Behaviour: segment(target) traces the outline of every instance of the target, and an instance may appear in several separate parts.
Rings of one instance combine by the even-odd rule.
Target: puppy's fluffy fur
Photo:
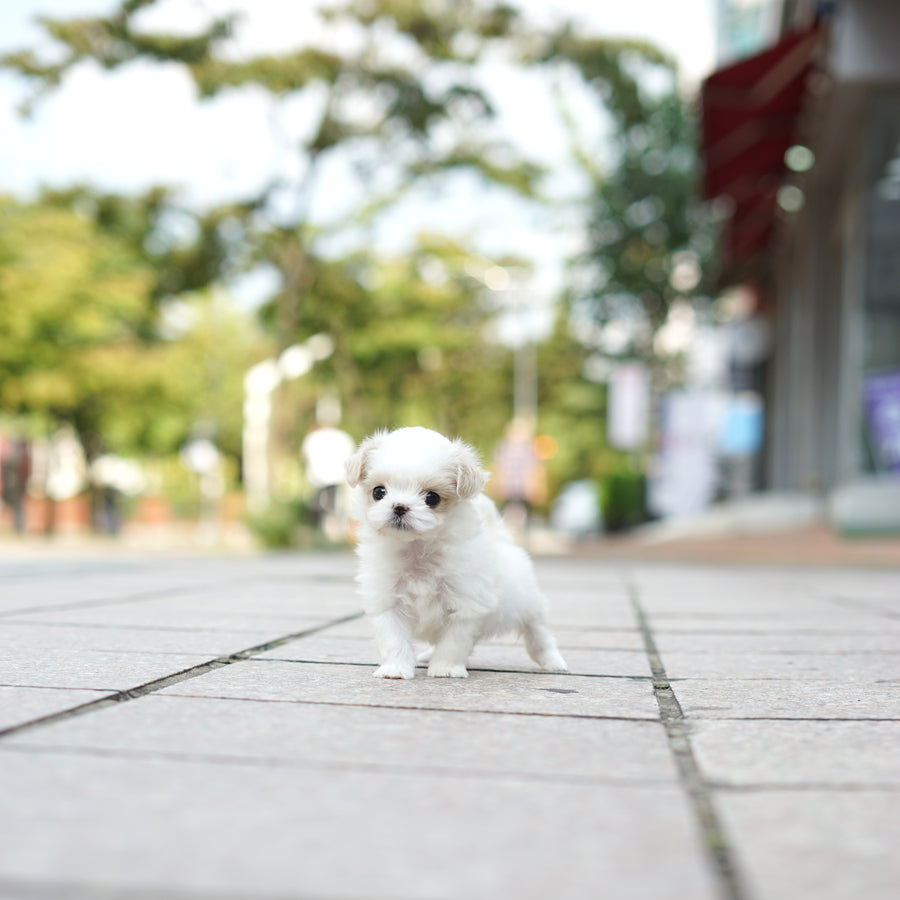
[[[546,622],[546,601],[539,591],[529,556],[513,542],[492,502],[481,493],[488,478],[472,448],[458,440],[452,441],[431,430],[416,427],[377,433],[364,441],[346,464],[347,481],[356,489],[355,511],[359,524],[358,554],[360,565],[357,580],[367,615],[373,624],[382,665],[374,673],[378,678],[413,678],[416,662],[413,640],[423,640],[434,647],[418,658],[428,662],[428,676],[467,677],[467,660],[477,641],[509,631],[521,631],[529,654],[544,670],[568,670]]]

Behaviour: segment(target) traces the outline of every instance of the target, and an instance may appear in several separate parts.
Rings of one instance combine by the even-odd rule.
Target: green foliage
[[[296,547],[324,547],[328,545],[316,530],[314,513],[301,501],[275,501],[262,512],[245,515],[245,522],[250,531],[263,547],[274,550]]]
[[[543,54],[544,61],[565,61],[575,66],[587,84],[598,94],[602,105],[616,120],[620,134],[647,121],[647,98],[642,86],[642,81],[649,71],[658,70],[674,73],[674,62],[650,43],[631,40],[616,40],[579,37],[569,26],[551,39]]]
[[[650,56],[639,66],[633,60],[627,68],[634,72],[632,90],[621,84],[614,90],[628,97],[619,108],[618,127],[613,140],[611,162],[606,172],[589,164],[585,166],[595,185],[588,251],[579,263],[589,272],[587,288],[569,295],[569,307],[601,324],[615,320],[628,320],[634,325],[632,342],[624,352],[654,362],[653,338],[674,303],[683,301],[704,307],[713,283],[712,261],[716,235],[714,217],[701,205],[696,188],[698,178],[694,113],[680,93],[674,69],[669,69],[667,77],[655,79],[655,90],[642,88],[641,69],[649,66],[665,73],[664,61]]]
[[[165,453],[177,448],[198,421],[214,429],[218,445],[237,458],[240,451],[241,375],[250,363],[321,331],[335,339],[335,353],[298,384],[283,386],[275,433],[283,447],[295,447],[314,422],[313,407],[319,392],[335,392],[344,400],[345,427],[357,437],[377,427],[417,423],[465,435],[489,455],[511,413],[511,355],[484,336],[492,314],[473,272],[471,250],[443,236],[427,235],[397,258],[376,258],[368,240],[379,219],[412,189],[464,168],[486,184],[536,200],[542,172],[522,151],[490,138],[493,110],[476,68],[489,52],[531,68],[563,67],[578,74],[617,127],[610,171],[597,166],[598,148],[575,148],[593,178],[596,193],[588,263],[593,279],[588,290],[569,292],[565,315],[575,311],[599,321],[645,315],[653,332],[673,301],[703,287],[681,288],[671,278],[679,254],[692,254],[703,268],[711,243],[692,201],[694,173],[692,122],[679,95],[671,60],[641,42],[581,38],[570,26],[554,32],[531,28],[512,6],[463,0],[353,0],[320,13],[327,26],[352,30],[354,47],[335,41],[249,58],[235,58],[225,41],[240,25],[234,17],[217,17],[192,34],[150,32],[139,16],[157,0],[125,0],[107,16],[40,19],[51,52],[21,51],[0,61],[35,87],[32,104],[86,60],[111,70],[139,61],[181,66],[192,78],[202,99],[252,87],[280,99],[312,98],[319,117],[297,145],[297,174],[237,203],[205,210],[185,209],[171,189],[157,188],[135,197],[105,195],[82,188],[46,194],[34,209],[13,208],[15,237],[0,236],[0,314],[12,311],[0,330],[0,407],[73,421],[82,433],[97,431],[114,447]],[[550,463],[551,487],[575,477],[603,478],[622,462],[604,443],[605,388],[582,377],[584,362],[592,348],[573,338],[565,317],[541,354],[541,429],[560,441],[560,455]],[[263,265],[277,273],[279,286],[259,315],[269,343],[215,297],[218,287]],[[335,159],[350,165],[361,183],[359,206],[327,228],[309,216],[322,167]],[[184,305],[192,311],[191,326],[168,335],[162,326]],[[19,299],[30,291],[40,298],[26,314]],[[275,201],[291,196],[291,212]],[[41,236],[29,250],[27,236]]]
[[[123,243],[100,233],[92,224],[69,211],[41,206],[27,207],[6,199],[0,200],[0,406],[14,413],[38,412],[51,420],[70,421],[83,431],[101,428],[105,405],[115,400],[126,405],[144,391],[144,383],[153,371],[155,360],[137,355],[136,327],[142,322],[149,304],[150,273]]]
[[[343,398],[346,427],[358,437],[377,428],[418,423],[451,433],[466,433],[468,437],[489,447],[501,421],[510,414],[508,351],[488,343],[484,334],[492,312],[479,300],[485,288],[466,271],[471,255],[446,237],[422,236],[414,251],[398,258],[377,260],[359,253],[339,260],[317,259],[304,268],[310,277],[289,296],[277,297],[262,312],[269,329],[309,335],[325,331],[335,340],[335,354],[315,368],[305,380],[317,389],[336,392]],[[314,424],[311,415],[314,398],[307,396],[305,409],[291,427],[294,442]],[[483,408],[498,410],[500,420],[481,421]],[[297,245],[287,237],[282,253],[297,252]]]
[[[350,24],[363,27],[364,46],[339,53],[308,47],[236,61],[224,50],[223,41],[237,25],[231,16],[213,20],[208,27],[188,36],[149,32],[134,21],[142,9],[156,2],[124,3],[107,17],[60,19],[43,17],[38,21],[54,43],[54,61],[45,63],[32,50],[8,54],[0,62],[37,85],[35,100],[60,84],[62,76],[88,58],[111,70],[140,59],[181,64],[188,69],[202,97],[211,97],[225,90],[254,85],[280,98],[322,87],[327,92],[318,128],[300,149],[311,163],[329,151],[368,138],[370,150],[380,148],[383,167],[393,169],[399,184],[421,165],[457,167],[464,164],[483,171],[478,155],[451,145],[439,151],[434,131],[451,121],[462,130],[462,148],[474,146],[465,136],[492,114],[491,106],[472,77],[471,67],[478,54],[456,49],[461,43],[483,49],[490,41],[510,36],[517,17],[507,6],[486,7],[468,2],[426,5],[398,0],[360,0],[322,13],[322,18],[335,27]],[[384,49],[405,45],[416,52],[399,55]],[[442,67],[442,78],[422,78],[426,62],[434,75]],[[529,172],[526,166],[517,179],[529,189]],[[401,141],[406,143],[406,153],[394,152]]]
[[[606,476],[601,483],[601,507],[603,514],[605,529],[614,532],[629,529],[646,521],[645,495],[646,483],[643,473],[623,469]]]
[[[599,186],[592,236],[592,258],[605,280],[604,293],[637,299],[654,327],[661,324],[671,303],[679,297],[689,297],[704,292],[703,271],[707,271],[713,245],[695,193],[697,175],[692,123],[682,99],[675,91],[646,102],[644,121],[631,127],[621,138],[619,164],[603,184]],[[697,278],[682,284],[672,277],[678,253],[697,267]]]
[[[304,173],[294,185],[275,184],[243,204],[199,213],[178,208],[171,193],[159,190],[131,199],[71,193],[59,202],[89,204],[99,225],[126,239],[157,276],[150,295],[156,306],[167,297],[198,290],[263,264],[275,268],[281,288],[262,312],[262,320],[281,348],[321,331],[335,338],[338,351],[314,376],[325,387],[336,387],[345,401],[350,426],[360,430],[415,417],[455,431],[478,405],[476,386],[487,380],[490,401],[504,403],[507,394],[478,371],[506,355],[487,347],[481,333],[488,314],[480,305],[482,286],[462,273],[466,253],[460,247],[416,247],[402,260],[373,261],[368,250],[340,257],[327,250],[334,238],[369,226],[416,184],[462,168],[477,173],[484,181],[526,196],[533,195],[540,170],[505,145],[484,139],[484,125],[494,113],[473,72],[482,51],[493,42],[518,39],[519,20],[512,8],[467,2],[425,4],[403,0],[360,0],[322,12],[324,21],[337,28],[353,24],[360,44],[343,52],[303,46],[280,54],[237,60],[221,44],[231,20],[218,20],[189,37],[150,33],[136,18],[147,3],[123,3],[106,18],[41,21],[56,46],[56,61],[46,67],[33,55],[8,57],[2,62],[43,89],[52,89],[64,74],[89,58],[111,69],[141,59],[181,64],[192,75],[203,98],[253,85],[279,98],[315,94],[321,118],[297,149]],[[309,199],[324,161],[336,156],[353,161],[366,181],[378,180],[380,196],[364,193],[358,210],[326,231],[309,220]],[[289,189],[299,200],[292,215],[272,214],[272,195]],[[427,259],[449,269],[443,284],[431,284],[418,270]],[[192,238],[173,241],[168,225],[174,216],[191,223]]]
[[[585,361],[593,352],[574,336],[566,316],[561,309],[552,337],[539,348],[539,369],[541,376],[539,432],[554,437],[558,443],[558,452],[547,464],[548,490],[552,499],[568,481],[587,479],[602,487],[611,480],[615,482],[624,473],[627,482],[633,467],[628,455],[609,447],[606,439],[607,385],[590,380],[584,376]],[[611,502],[615,508],[622,491],[615,485]],[[643,521],[642,501],[635,505],[641,512],[629,520]],[[613,522],[622,517],[612,509]]]
[[[0,408],[8,415],[37,417],[47,429],[65,421],[75,427],[90,453],[104,448],[123,453],[175,453],[199,420],[211,424],[225,450],[236,455],[240,449],[242,372],[263,354],[262,340],[224,302],[195,295],[181,305],[186,324],[168,338],[160,332],[159,305],[154,301],[159,274],[137,250],[128,232],[107,222],[107,229],[67,208],[55,196],[52,203],[21,204],[9,199],[0,200]]]

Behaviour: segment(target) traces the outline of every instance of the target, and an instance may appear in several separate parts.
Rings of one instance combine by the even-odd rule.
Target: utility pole
[[[316,333],[303,343],[290,346],[276,358],[268,358],[250,368],[244,375],[244,422],[242,444],[243,466],[243,479],[248,511],[261,512],[268,506],[270,498],[269,438],[272,410],[272,398],[275,390],[283,381],[292,380],[308,373],[315,363],[329,357],[335,348],[331,336]]]

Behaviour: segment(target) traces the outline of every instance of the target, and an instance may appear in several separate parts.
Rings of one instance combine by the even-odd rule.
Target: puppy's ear
[[[453,462],[455,466],[456,482],[456,491],[459,499],[468,499],[480,493],[488,482],[489,475],[482,467],[476,451],[462,440],[457,439],[452,442],[453,450]]]
[[[385,432],[380,431],[365,439],[360,445],[356,452],[345,462],[345,471],[346,479],[350,487],[356,487],[366,476],[366,465],[369,454],[379,446],[383,439]]]

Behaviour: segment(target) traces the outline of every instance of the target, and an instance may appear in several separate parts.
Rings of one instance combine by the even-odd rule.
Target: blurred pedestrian
[[[22,438],[0,439],[0,494],[4,503],[10,506],[12,511],[14,530],[21,535],[25,530],[25,502],[28,481],[31,469],[29,446]]]
[[[515,530],[521,531],[527,528],[533,507],[544,501],[546,494],[546,486],[544,469],[535,451],[532,432],[527,424],[514,420],[507,427],[505,436],[496,453],[494,460],[494,482],[493,487],[508,525]]]
[[[97,503],[95,525],[98,531],[102,531],[111,536],[119,536],[122,524],[122,505],[125,497],[135,497],[146,488],[146,480],[141,467],[135,462],[110,454],[103,454],[94,460],[90,468],[92,485],[97,493]]]

